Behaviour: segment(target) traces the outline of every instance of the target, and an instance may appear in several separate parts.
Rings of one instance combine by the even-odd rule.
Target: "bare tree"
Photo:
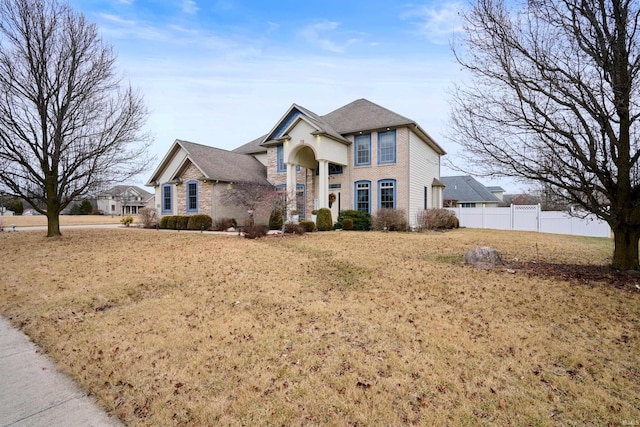
[[[280,194],[276,192],[273,186],[247,182],[234,183],[221,193],[221,203],[228,206],[239,207],[247,211],[252,213],[251,216],[260,216],[267,215],[277,206],[278,202],[281,198]]]
[[[464,156],[477,174],[515,177],[539,182],[574,204],[608,222],[616,236],[612,267],[620,269],[639,269],[638,242],[640,234],[640,177],[638,132],[640,55],[638,25],[640,3],[635,0],[531,0],[509,9],[504,0],[476,0],[470,10],[464,14],[466,29],[463,45],[466,49],[455,48],[459,62],[472,75],[471,83],[456,89],[454,95],[452,138],[463,146]]]
[[[59,214],[73,200],[104,188],[107,184],[126,180],[146,169],[151,161],[148,152],[151,138],[140,131],[147,117],[147,111],[141,96],[130,87],[123,86],[115,73],[115,53],[100,38],[95,24],[87,22],[84,16],[59,0],[0,0],[0,182],[14,194],[23,198],[48,219],[48,236],[60,235]]]

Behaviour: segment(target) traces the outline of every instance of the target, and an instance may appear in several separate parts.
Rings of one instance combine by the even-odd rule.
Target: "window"
[[[389,130],[391,131],[379,132],[378,135],[378,164],[390,164],[396,162],[396,130]]]
[[[396,180],[382,180],[378,182],[379,188],[379,207],[382,209],[395,209],[396,206],[395,201],[396,198],[395,193],[395,188]]]
[[[365,135],[357,135],[355,138],[355,166],[370,165],[371,163],[371,137],[370,133]]]
[[[306,208],[305,185],[299,183],[296,187],[296,209],[298,210],[300,218],[305,218]]]
[[[476,207],[476,203],[474,202],[470,203],[462,203],[459,205],[463,208],[474,208]]]
[[[328,174],[331,175],[338,174],[342,174],[343,172],[343,166],[341,165],[332,163],[328,163]],[[320,165],[316,164],[315,175],[319,177],[319,166]]]
[[[276,160],[277,166],[277,172],[280,173],[286,172],[286,166],[284,160],[284,149],[283,145],[278,145],[277,148],[277,162]]]
[[[186,185],[187,189],[187,193],[186,208],[187,212],[198,212],[198,185],[197,181],[189,181]]]
[[[356,210],[370,213],[370,181],[357,181],[355,184],[356,199],[355,204],[355,208]]]
[[[171,185],[163,185],[162,190],[162,212],[165,213],[171,213],[172,211],[172,190]]]
[[[424,189],[424,209],[426,210],[428,207],[428,203],[427,205],[428,199],[428,187],[425,186]]]
[[[295,208],[298,212],[300,218],[304,218],[306,213],[306,189],[304,184],[297,184],[296,187],[296,208]],[[276,190],[282,194],[283,200],[286,203],[287,196],[286,191],[286,185],[282,184],[276,186]]]

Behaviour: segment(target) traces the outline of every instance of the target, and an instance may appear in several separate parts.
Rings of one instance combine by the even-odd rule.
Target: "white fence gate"
[[[564,234],[595,237],[611,237],[611,230],[608,224],[592,214],[582,217],[573,216],[566,212],[550,211],[542,211],[540,205],[512,205],[508,207],[491,207],[463,208],[459,207],[447,209],[455,213],[460,222],[460,226],[471,228],[481,228],[505,230],[534,231],[547,233]]]

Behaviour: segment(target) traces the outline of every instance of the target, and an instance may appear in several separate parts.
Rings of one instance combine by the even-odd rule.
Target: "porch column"
[[[290,212],[296,209],[296,166],[291,163],[286,163],[286,171],[287,175],[286,182],[287,213],[287,219],[291,221]]]
[[[319,181],[318,190],[319,208],[328,208],[328,160],[319,160],[319,171],[318,175]]]

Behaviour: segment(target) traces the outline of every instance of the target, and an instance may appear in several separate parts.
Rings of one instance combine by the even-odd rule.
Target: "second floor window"
[[[383,132],[378,133],[378,164],[395,163],[396,161],[396,133],[394,129],[389,131]]]
[[[355,166],[366,165],[371,165],[371,137],[370,133],[365,135],[357,135],[355,138]]]
[[[284,149],[283,145],[278,145],[277,148],[277,157],[276,161],[277,167],[277,172],[279,173],[286,172],[286,166],[284,160]]]

